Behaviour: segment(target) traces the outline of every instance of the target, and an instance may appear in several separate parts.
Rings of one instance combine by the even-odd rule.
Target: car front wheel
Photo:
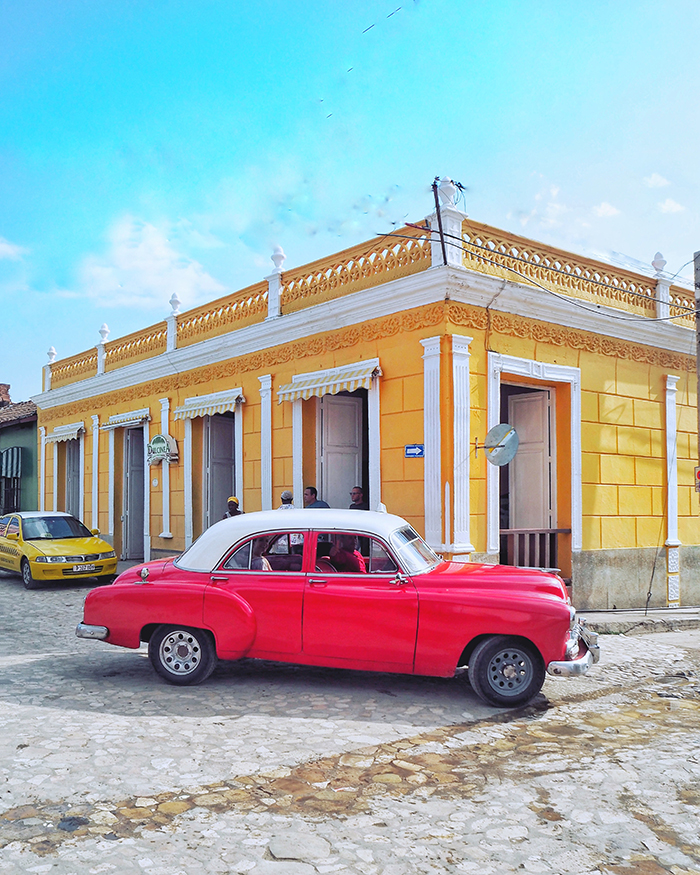
[[[24,588],[28,590],[36,589],[38,585],[37,581],[33,577],[29,562],[25,557],[21,563],[21,574]]]
[[[196,685],[206,680],[216,667],[217,659],[214,643],[210,634],[204,630],[187,627],[169,626],[159,626],[149,640],[149,658],[156,672],[169,683],[177,685]]]
[[[545,672],[542,657],[532,645],[519,639],[502,636],[494,636],[483,641],[476,647],[469,661],[468,675],[471,686],[480,698],[489,704],[499,707],[516,707],[527,703],[535,697],[543,685]]]

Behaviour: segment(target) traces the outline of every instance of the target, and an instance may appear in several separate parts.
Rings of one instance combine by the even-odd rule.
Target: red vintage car
[[[561,677],[583,675],[598,658],[597,636],[578,622],[560,576],[538,569],[442,561],[406,521],[391,514],[331,509],[255,512],[217,522],[178,558],[150,562],[122,573],[112,585],[91,591],[85,601],[83,622],[77,626],[77,637],[95,639],[132,649],[148,641],[150,659],[156,672],[169,683],[184,685],[204,682],[220,660],[236,660],[244,657],[352,669],[448,677],[466,665],[472,689],[487,703],[507,708],[529,702],[542,688],[545,672]]]

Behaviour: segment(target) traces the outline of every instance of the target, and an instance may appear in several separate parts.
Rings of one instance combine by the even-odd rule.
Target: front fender
[[[257,622],[252,608],[248,602],[237,593],[212,584],[206,587],[204,600],[203,619],[205,626],[215,634],[217,654],[221,659],[235,659],[243,657],[251,648],[257,635]]]

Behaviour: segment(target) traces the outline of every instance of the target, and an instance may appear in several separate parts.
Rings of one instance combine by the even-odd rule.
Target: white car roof
[[[374,534],[387,540],[392,532],[409,525],[403,518],[392,514],[331,508],[327,509],[317,508],[281,512],[277,510],[246,513],[217,522],[204,532],[188,551],[183,565],[188,568],[192,559],[198,568],[213,568],[232,545],[249,536],[278,531],[300,531],[311,530],[332,532],[337,531],[361,534]]]

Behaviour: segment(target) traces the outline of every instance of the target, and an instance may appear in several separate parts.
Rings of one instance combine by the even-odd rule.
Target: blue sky
[[[418,221],[432,210],[431,181],[447,174],[467,187],[463,207],[473,219],[585,254],[648,264],[660,249],[674,273],[700,249],[700,60],[700,4],[695,0],[589,0],[490,0],[375,0],[241,3],[227,0],[0,0],[0,382],[10,382],[13,401],[38,393],[49,345],[63,358],[95,345],[103,321],[117,337],[165,317],[173,289],[188,307],[256,282],[270,272],[273,246],[285,248],[287,269],[390,230],[393,222]]]

